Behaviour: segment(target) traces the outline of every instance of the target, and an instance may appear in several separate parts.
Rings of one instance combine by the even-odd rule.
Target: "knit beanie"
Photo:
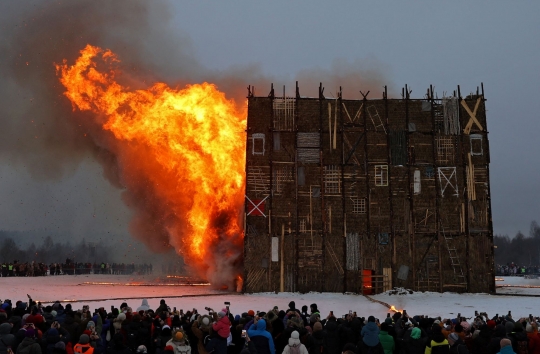
[[[487,326],[491,329],[494,329],[496,326],[496,322],[492,320],[490,320],[487,322]]]
[[[80,336],[79,343],[82,344],[88,344],[90,341],[90,339],[88,335],[87,334],[83,334]]]
[[[85,328],[89,329],[91,327],[95,327],[95,323],[93,321],[89,321],[87,324],[87,327]]]

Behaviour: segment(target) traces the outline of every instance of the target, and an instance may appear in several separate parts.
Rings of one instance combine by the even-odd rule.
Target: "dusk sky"
[[[422,98],[431,83],[439,95],[450,94],[460,85],[462,94],[466,95],[484,82],[491,155],[491,185],[494,233],[513,236],[520,230],[527,235],[531,221],[540,221],[540,169],[539,165],[540,95],[540,2],[490,1],[404,1],[342,2],[320,1],[227,2],[213,1],[115,1],[114,5],[91,1],[69,2],[27,1],[23,2],[3,1],[0,6],[0,229],[9,230],[47,229],[82,237],[100,234],[127,235],[131,212],[121,200],[121,191],[104,178],[102,165],[81,144],[71,142],[60,128],[64,106],[71,107],[66,98],[54,92],[60,88],[51,85],[55,72],[53,64],[64,59],[73,60],[86,41],[95,40],[95,44],[117,52],[119,57],[150,80],[163,80],[174,85],[213,79],[232,95],[245,94],[247,84],[256,84],[256,95],[267,95],[271,83],[292,88],[298,78],[301,94],[309,95],[316,91],[318,81],[326,82],[326,95],[335,92],[340,78],[359,79],[358,87],[344,86],[346,98],[361,98],[358,89],[371,87],[370,98],[380,98],[385,84],[396,98],[405,84],[412,88],[412,98]],[[35,71],[25,72],[20,68],[24,63]]]

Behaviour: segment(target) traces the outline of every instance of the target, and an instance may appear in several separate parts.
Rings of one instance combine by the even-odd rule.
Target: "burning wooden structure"
[[[431,87],[423,99],[413,99],[405,86],[400,99],[388,98],[386,88],[381,99],[368,99],[368,91],[361,100],[344,100],[340,91],[337,98],[326,98],[321,84],[318,98],[301,97],[297,83],[295,97],[278,96],[272,87],[269,96],[256,97],[249,88],[248,101],[244,259],[244,291],[249,292],[276,291],[313,291],[379,293],[398,285],[415,290],[479,292],[495,292],[489,169],[489,147],[483,86],[473,94],[462,98],[459,87],[451,96],[436,98]]]

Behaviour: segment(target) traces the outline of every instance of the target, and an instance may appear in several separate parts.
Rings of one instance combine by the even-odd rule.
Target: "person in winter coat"
[[[488,346],[490,342],[493,335],[493,331],[486,325],[482,325],[478,335],[475,334],[479,331],[475,331],[472,342],[472,352],[480,354],[487,354]]]
[[[142,310],[143,311],[148,311],[150,308],[147,299],[143,299],[142,302],[141,306],[140,306],[135,310],[138,312]]]
[[[362,328],[361,333],[362,338],[361,345],[361,353],[374,352],[378,352],[377,346],[380,346],[379,336],[380,330],[375,322],[375,318],[372,316],[368,316],[368,323]]]
[[[212,327],[213,331],[217,333],[219,337],[220,337],[226,340],[229,336],[230,332],[230,328],[231,324],[229,318],[227,317],[225,312],[221,311],[220,311],[217,316],[218,316],[218,320],[214,323]]]
[[[35,336],[35,332],[33,328],[28,328],[25,333],[25,337],[22,342],[21,342],[17,348],[17,354],[42,354],[41,346],[37,343]]]
[[[453,354],[468,354],[469,352],[465,344],[458,334],[454,333],[450,333],[448,337],[448,342],[450,346],[450,353]]]
[[[501,347],[499,354],[515,354],[515,353],[512,348],[512,344],[510,339],[507,338],[503,338],[500,342],[500,349]]]
[[[106,349],[106,354],[128,354],[133,353],[128,347],[123,344],[123,339],[124,341],[122,334],[118,333],[116,333],[112,338],[111,342],[110,343],[110,347]]]
[[[12,328],[11,324],[7,323],[2,323],[0,326],[0,354],[7,354],[7,351],[8,347],[15,351],[16,345],[16,340],[14,335],[10,333]]]
[[[427,344],[425,354],[450,354],[450,349],[448,341],[444,337],[442,333],[442,328],[438,324],[432,325],[432,333],[431,340]]]
[[[524,330],[522,323],[518,321],[514,323],[514,331],[507,336],[511,341],[513,351],[519,354],[528,352],[528,339],[527,335]]]
[[[298,331],[293,331],[291,335],[291,338],[289,338],[289,342],[287,346],[286,345],[283,351],[283,354],[309,354],[304,344],[301,343],[299,338],[300,336]]]
[[[90,344],[90,337],[86,334],[82,334],[80,337],[79,341],[73,348],[73,350],[74,354],[92,354],[94,353],[94,349]]]
[[[263,319],[259,319],[256,317],[253,323],[250,328],[247,332],[251,339],[254,343],[257,350],[258,354],[276,354],[275,351],[274,342],[272,337],[266,329],[266,321]]]
[[[529,354],[540,354],[540,337],[538,333],[537,324],[533,322],[527,324],[526,329],[527,335],[529,340],[529,344],[528,349]]]
[[[506,331],[505,327],[501,324],[500,324],[495,327],[495,328],[493,336],[489,344],[488,343],[487,352],[489,354],[497,354],[500,350],[501,349],[500,345],[500,341],[504,338],[506,338]]]
[[[404,346],[408,354],[424,354],[426,346],[426,338],[422,336],[422,331],[419,327],[415,327],[411,329],[410,334],[404,341]]]
[[[174,350],[174,354],[191,354],[191,348],[188,342],[185,334],[182,330],[178,330],[173,332],[171,340],[169,340],[166,344],[166,346],[171,346]]]
[[[210,332],[212,328],[212,321],[209,316],[205,315],[206,316],[199,316],[199,318],[193,322],[191,329],[192,333],[194,334],[197,339],[198,344],[197,347],[199,354],[208,354],[205,348],[204,341],[205,338],[210,335]]]
[[[308,350],[310,354],[319,354],[324,353],[326,349],[325,344],[326,337],[326,333],[323,329],[322,324],[318,322],[314,324],[312,333],[313,343]]]
[[[390,335],[388,333],[389,326],[386,322],[381,325],[381,329],[379,335],[378,334],[379,340],[384,350],[384,354],[392,354],[394,353],[395,345],[394,338]]]

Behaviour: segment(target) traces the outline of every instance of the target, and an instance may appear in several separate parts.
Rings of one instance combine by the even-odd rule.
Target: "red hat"
[[[487,320],[487,325],[490,329],[494,329],[496,326],[496,322],[493,320],[489,320],[488,322]]]
[[[253,310],[249,310],[248,313],[248,315],[253,317],[255,314],[255,312]]]

